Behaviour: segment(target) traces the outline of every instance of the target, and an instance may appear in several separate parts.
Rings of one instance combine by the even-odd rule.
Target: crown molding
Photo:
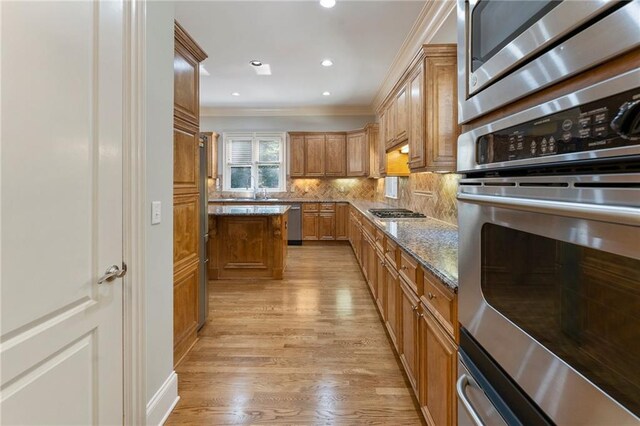
[[[244,117],[251,116],[371,116],[376,114],[370,106],[359,106],[355,107],[341,106],[323,106],[319,107],[280,108],[244,108],[204,107],[200,107],[200,117],[221,117],[240,116]]]
[[[455,13],[456,2],[451,0],[442,0],[438,1],[426,1],[424,6],[397,54],[373,100],[371,107],[372,111],[377,111],[380,107],[389,93],[403,74],[423,44],[428,44],[443,24],[450,13]]]

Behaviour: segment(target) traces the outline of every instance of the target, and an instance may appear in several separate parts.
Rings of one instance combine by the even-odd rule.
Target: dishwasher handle
[[[484,422],[483,422],[471,403],[467,397],[465,392],[465,388],[470,384],[470,380],[473,380],[468,375],[463,373],[458,379],[456,385],[456,389],[458,397],[463,406],[473,421],[477,426],[485,426]]]

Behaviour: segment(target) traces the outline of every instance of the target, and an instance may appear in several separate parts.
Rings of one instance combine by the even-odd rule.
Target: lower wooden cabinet
[[[349,212],[349,203],[336,203],[335,216],[336,216],[335,225],[335,236],[336,240],[348,240]]]
[[[368,219],[352,208],[349,221],[349,238],[390,337],[421,407],[422,413],[428,425],[455,426],[457,421],[457,402],[455,390],[455,383],[457,376],[457,350],[455,326],[457,322],[457,295],[430,273],[417,265],[417,261],[381,233]]]
[[[319,240],[319,214],[316,212],[303,212],[302,217],[302,240]]]
[[[400,290],[399,285],[399,278],[398,274],[387,261],[386,266],[386,326],[392,341],[397,351],[398,349],[399,322],[398,311],[398,303],[399,299],[398,294]]]
[[[335,212],[324,212],[318,214],[318,240],[335,240],[335,228],[336,220]]]
[[[429,425],[457,425],[457,403],[455,385],[457,374],[457,346],[449,336],[438,323],[432,314],[422,305],[419,323],[419,357],[420,361],[419,372],[420,379],[419,400],[422,412]]]
[[[420,300],[407,283],[401,277],[400,282],[401,295],[400,306],[400,311],[402,328],[400,350],[400,358],[409,380],[416,394],[418,393],[418,322],[420,311]]]

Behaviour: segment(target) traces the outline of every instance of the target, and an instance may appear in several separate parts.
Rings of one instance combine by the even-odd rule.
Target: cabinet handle
[[[409,269],[408,268],[406,265],[404,265],[400,268],[405,271]]]
[[[436,297],[433,293],[429,292],[428,293],[428,297],[430,300],[435,298]]]
[[[424,318],[424,314],[422,313],[421,312],[418,316],[421,318]]]

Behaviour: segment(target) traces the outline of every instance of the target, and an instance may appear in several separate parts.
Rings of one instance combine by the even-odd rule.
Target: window
[[[398,197],[398,177],[386,177],[385,180],[384,184],[385,192],[385,197],[390,198],[397,199]]]
[[[224,157],[226,162],[223,174],[223,189],[226,191],[261,190],[265,189],[269,192],[282,192],[286,191],[284,148],[285,135],[280,133],[223,133],[225,153]]]

